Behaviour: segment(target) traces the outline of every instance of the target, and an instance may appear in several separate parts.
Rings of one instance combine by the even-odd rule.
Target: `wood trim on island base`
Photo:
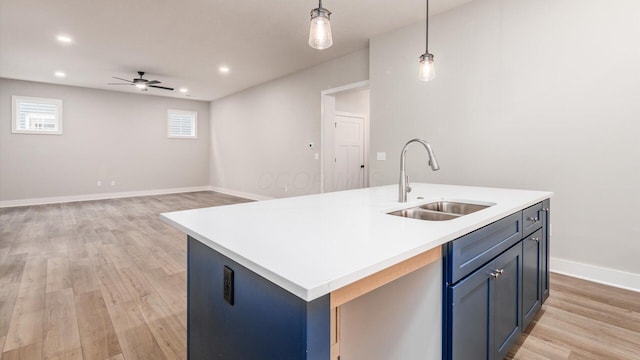
[[[330,297],[331,319],[331,360],[335,360],[339,359],[340,353],[340,306],[400,278],[437,261],[442,258],[442,248],[439,246],[390,267],[380,271],[353,283],[331,292]]]

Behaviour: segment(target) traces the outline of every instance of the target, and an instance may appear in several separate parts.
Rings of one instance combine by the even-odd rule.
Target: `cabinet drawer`
[[[454,284],[522,239],[522,213],[518,212],[482,228],[453,241],[448,244],[446,265],[448,268],[446,274],[448,284]]]
[[[539,229],[542,227],[542,221],[544,215],[542,211],[543,207],[543,202],[537,204],[523,210],[523,236],[526,236]]]

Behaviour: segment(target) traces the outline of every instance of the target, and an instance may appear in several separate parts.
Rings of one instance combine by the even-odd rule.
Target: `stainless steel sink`
[[[444,201],[439,201],[404,209],[402,209],[391,212],[387,214],[409,218],[431,221],[445,221],[454,219],[476,212],[494,205],[495,204],[478,204]]]
[[[465,203],[444,201],[435,202],[426,204],[420,206],[421,209],[434,211],[458,215],[465,215],[484,209],[491,205],[482,205]]]
[[[439,212],[431,211],[424,210],[419,207],[413,207],[415,208],[403,209],[388,213],[388,214],[398,216],[423,220],[436,221],[440,221],[451,220],[456,218],[461,215],[448,214]]]

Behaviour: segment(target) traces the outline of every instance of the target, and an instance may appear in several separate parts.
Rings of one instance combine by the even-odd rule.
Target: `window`
[[[178,110],[168,110],[168,138],[197,139],[197,112]]]
[[[35,134],[62,134],[62,100],[57,99],[37,98],[32,97],[12,96],[12,133]]]

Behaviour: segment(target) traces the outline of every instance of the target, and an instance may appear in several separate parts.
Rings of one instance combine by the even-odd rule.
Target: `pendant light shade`
[[[419,80],[424,81],[428,81],[433,80],[435,76],[435,72],[434,55],[429,53],[428,48],[428,42],[429,38],[428,34],[429,26],[429,2],[430,1],[426,0],[426,31],[425,53],[420,56],[419,61],[419,69],[418,76]]]
[[[330,17],[331,13],[329,10],[322,8],[322,2],[320,0],[318,8],[313,9],[311,12],[311,16],[309,38],[309,45],[313,48],[320,50],[326,49],[332,46],[333,43],[330,22]]]
[[[429,81],[435,78],[435,68],[433,59],[434,59],[432,54],[426,53],[420,56],[419,67],[419,80],[424,81]]]

